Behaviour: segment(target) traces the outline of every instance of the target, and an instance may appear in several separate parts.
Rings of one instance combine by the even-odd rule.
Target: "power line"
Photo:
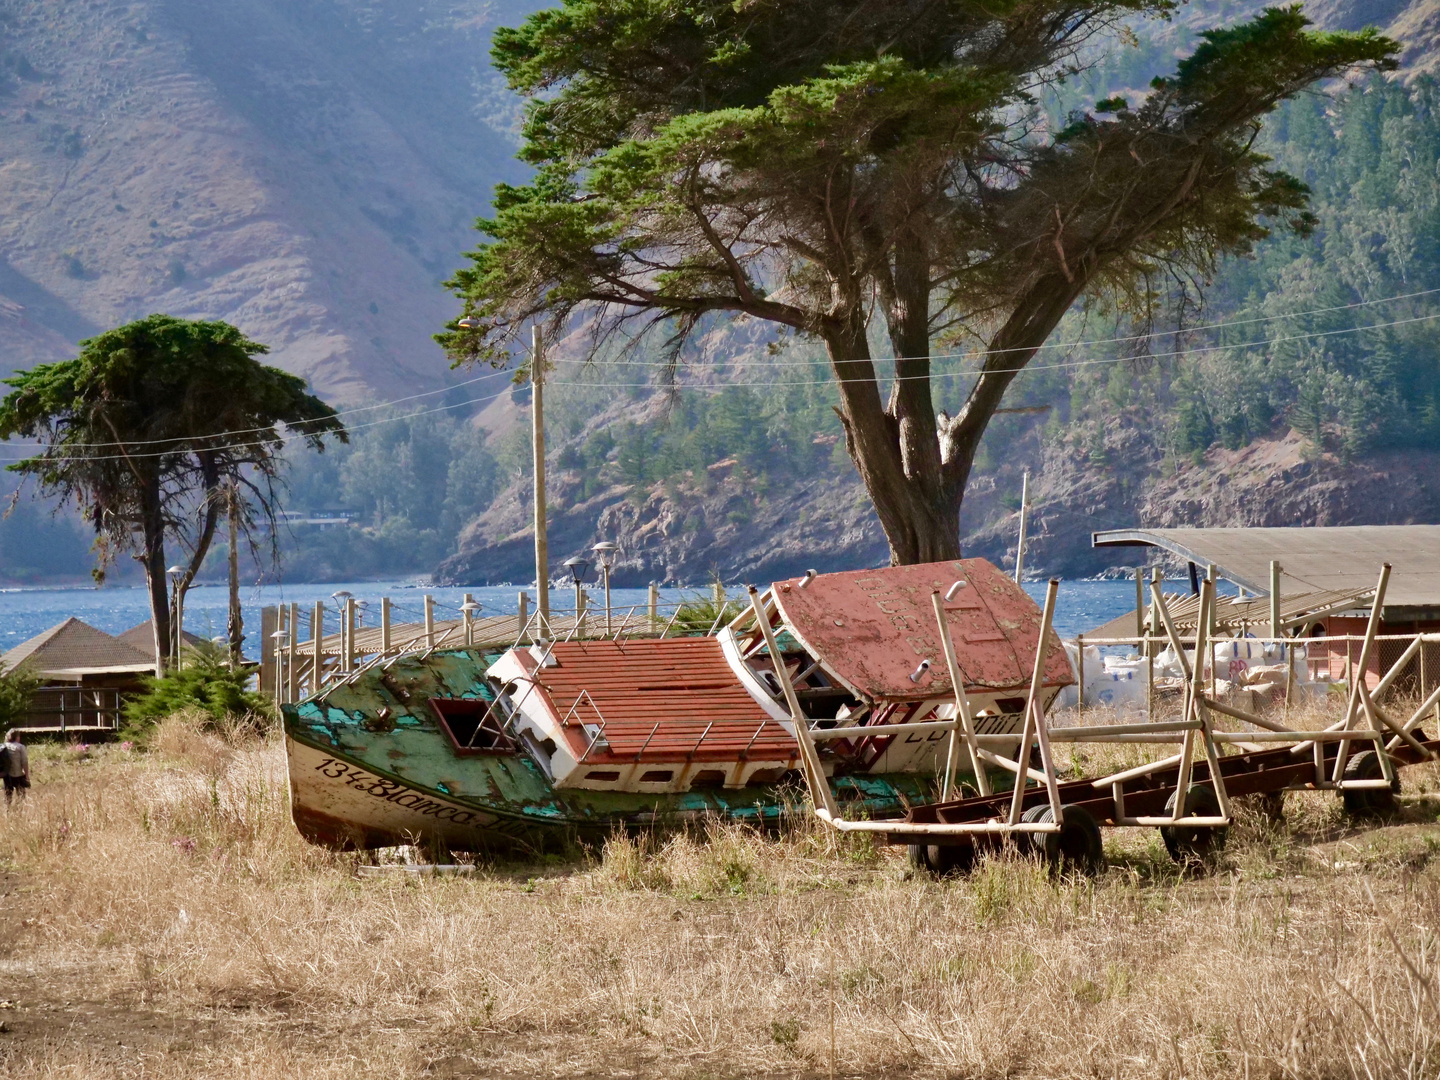
[[[1440,292],[1440,287],[1387,297],[1275,315],[1224,321],[1159,333],[1164,334],[1196,333],[1204,331],[1356,309],[1432,295]],[[485,380],[502,373],[504,369],[496,369],[478,376],[434,390],[336,412],[335,417],[355,415],[441,394]],[[1145,340],[1157,334],[1142,334],[1062,343],[1045,343],[1033,350],[1068,349]],[[966,359],[990,354],[1025,350],[1016,348],[1005,350],[970,350],[966,352],[930,354],[926,357],[872,357],[873,362],[892,362],[908,359]],[[765,367],[810,367],[828,365],[829,359],[799,361],[768,361]],[[665,361],[607,361],[610,366],[671,367]],[[274,428],[270,426],[248,429],[236,429],[215,433],[208,437],[259,433]],[[94,449],[132,445],[119,442],[71,444],[75,449]],[[190,441],[190,435],[156,440],[146,440],[138,445],[157,445]],[[558,358],[549,362],[555,364],[592,365],[595,361]],[[485,398],[469,399],[466,404],[491,400],[504,395],[503,391]],[[44,447],[42,443],[7,443],[2,445]],[[603,385],[630,386],[647,384],[620,384],[608,383]],[[1046,368],[1027,364],[1032,371]],[[753,385],[768,385],[770,380],[763,380]],[[1113,362],[1107,358],[1093,363]],[[304,433],[298,424],[293,430]],[[602,385],[598,384],[569,384],[574,385]],[[1152,356],[1173,354],[1146,354]]]
[[[1440,287],[1371,300],[1273,315],[1231,320],[1142,334],[1067,342],[1045,343],[1031,350],[1026,347],[1003,349],[977,348],[962,352],[934,353],[923,356],[897,356],[874,357],[874,361],[892,361],[916,359],[967,359],[1005,353],[1080,348],[1100,345],[1129,343],[1161,336],[1186,334],[1357,309],[1438,294]],[[829,363],[828,359],[797,361],[766,361],[766,367],[793,367],[822,366]],[[667,361],[616,361],[606,362],[614,366],[671,367]],[[587,365],[595,361],[562,358],[549,361],[556,364]]]
[[[1333,337],[1440,320],[1440,311],[1426,315],[1361,326],[1283,336],[1240,343],[1202,346],[1145,354],[1144,359],[1161,359],[1270,346],[1283,343]],[[1012,368],[991,368],[990,374],[1018,373],[1024,371],[1062,370],[1091,366],[1109,365],[1128,362],[1137,357],[1105,357],[1073,360],[1049,364],[1020,364]],[[492,395],[352,426],[346,430],[354,431],[426,415],[433,415],[501,397],[510,392],[509,388]],[[836,380],[828,378],[778,383],[774,380],[727,380],[720,386],[691,385],[685,389],[715,393],[733,386],[808,386],[829,385]],[[173,451],[77,457],[44,457],[44,461],[57,464],[79,461],[104,461],[161,458]],[[563,382],[555,385],[562,387],[621,389],[634,388],[653,388],[654,383],[580,382]],[[974,376],[980,373],[964,370],[913,376],[891,376],[891,382],[918,379],[933,380]],[[249,443],[231,444],[231,448],[240,449],[268,444],[268,439]],[[78,449],[93,446],[102,449],[115,443],[75,444]],[[0,446],[33,446],[43,448],[43,444],[10,444]],[[13,464],[23,459],[16,458],[0,464]],[[894,358],[878,357],[871,360],[885,360]],[[243,430],[232,433],[244,434]]]

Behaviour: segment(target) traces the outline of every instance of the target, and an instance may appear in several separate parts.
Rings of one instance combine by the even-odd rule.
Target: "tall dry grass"
[[[780,838],[717,822],[684,837],[615,837],[599,852],[537,863],[481,865],[471,877],[360,876],[361,857],[328,853],[302,842],[286,819],[283,755],[278,744],[241,734],[228,740],[175,717],[154,736],[151,751],[36,749],[37,784],[26,804],[3,819],[0,998],[18,1000],[12,1036],[0,1035],[0,1076],[321,1077],[353,1074],[685,1077],[829,1075],[833,1043],[835,1074],[970,1077],[1435,1077],[1440,1069],[1440,1014],[1434,970],[1440,911],[1440,834],[1430,802],[1411,803],[1402,822],[1356,830],[1335,810],[1333,797],[1291,795],[1284,826],[1251,814],[1236,826],[1221,865],[1209,876],[1181,877],[1165,858],[1153,830],[1119,830],[1107,839],[1112,868],[1098,881],[1054,879],[1029,861],[991,858],[965,879],[912,878],[898,852],[824,832],[802,817]],[[1433,789],[1440,771],[1424,765],[1406,776]]]

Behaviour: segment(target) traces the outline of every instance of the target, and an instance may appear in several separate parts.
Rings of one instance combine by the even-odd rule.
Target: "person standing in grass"
[[[17,791],[22,802],[26,792],[30,786],[28,752],[21,739],[19,729],[12,728],[7,733],[4,744],[0,748],[0,774],[3,778],[6,805],[10,806]]]

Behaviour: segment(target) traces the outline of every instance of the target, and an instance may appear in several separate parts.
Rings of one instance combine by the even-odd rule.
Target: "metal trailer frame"
[[[1440,703],[1440,686],[1401,724],[1375,703],[1425,642],[1440,641],[1440,634],[1419,635],[1370,691],[1363,676],[1374,648],[1392,566],[1384,564],[1375,590],[1362,649],[1343,719],[1320,731],[1300,731],[1207,696],[1201,661],[1209,645],[1216,598],[1214,581],[1202,581],[1193,666],[1156,580],[1150,584],[1154,609],[1184,670],[1183,704],[1179,720],[1051,728],[1039,700],[1059,581],[1053,578],[1048,584],[1021,736],[977,735],[939,590],[931,593],[937,624],[956,699],[954,720],[878,725],[886,734],[950,732],[939,801],[913,807],[902,821],[848,819],[837,804],[817,752],[816,740],[854,736],[854,728],[811,728],[783,663],[774,666],[801,752],[802,769],[817,817],[836,831],[874,833],[888,843],[953,846],[1063,832],[1068,807],[1085,811],[1097,826],[1137,826],[1216,830],[1232,825],[1232,797],[1295,790],[1363,791],[1395,788],[1395,767],[1432,759],[1440,752],[1440,738],[1424,740],[1414,734],[1422,718]],[[1055,771],[1053,743],[1178,742],[1179,754],[1103,777],[1060,782]],[[1369,778],[1346,777],[1346,767],[1355,742],[1371,743],[1382,775]],[[968,756],[979,790],[972,798],[955,798],[954,774],[961,753]],[[762,597],[751,587],[751,607],[771,655],[780,655]],[[996,766],[1018,776],[1012,790],[993,792],[985,765]],[[1209,789],[1218,813],[1186,813],[1197,789]],[[1235,733],[1214,730],[1215,712],[1260,730]],[[1047,807],[1049,820],[1037,820],[1025,811]],[[1224,745],[1240,746],[1239,754],[1221,755]],[[1031,767],[1032,754],[1038,750],[1040,769]]]

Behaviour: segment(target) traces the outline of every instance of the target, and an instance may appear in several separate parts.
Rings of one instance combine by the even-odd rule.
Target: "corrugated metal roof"
[[[716,637],[627,641],[580,641],[555,643],[551,655],[556,664],[539,670],[538,693],[555,718],[578,735],[582,725],[602,725],[608,750],[594,749],[584,755],[585,765],[653,761],[734,761],[743,755],[752,759],[789,758],[795,754],[796,740],[784,727],[770,718],[741,685],[726,660]],[[532,676],[537,673],[537,661],[526,648],[511,653]]]
[[[1280,610],[1282,632],[1335,612],[1366,607],[1374,596],[1374,586],[1358,591],[1328,591],[1282,596]],[[1267,636],[1270,614],[1269,597],[1240,599],[1228,596],[1219,598],[1215,613],[1215,628],[1222,633],[1238,633],[1244,630],[1255,636]],[[1199,615],[1199,596],[1167,593],[1164,598],[1173,623],[1179,633],[1186,635],[1196,632]],[[1083,634],[1088,639],[1125,639],[1134,635],[1137,627],[1133,610]],[[1151,604],[1145,604],[1141,616],[1148,620]]]
[[[953,694],[931,598],[933,592],[946,593],[958,578],[968,582],[945,607],[947,623],[967,687],[1027,689],[1039,640],[1041,609],[1018,585],[985,559],[975,559],[819,575],[801,589],[796,578],[774,584],[773,595],[785,624],[810,653],[854,693],[868,701],[916,701]],[[1059,639],[1052,630],[1044,677],[1045,686],[1063,686],[1075,681]],[[917,684],[909,679],[923,658],[933,665]]]
[[[1202,566],[1214,562],[1221,576],[1263,596],[1269,594],[1269,567],[1272,559],[1283,566],[1281,594],[1324,591],[1355,592],[1374,587],[1383,562],[1391,562],[1393,569],[1385,600],[1386,607],[1440,607],[1440,526],[1434,525],[1265,528],[1182,528],[1109,530],[1092,534],[1093,547],[1156,546]]]
[[[117,673],[154,671],[154,659],[114,637],[75,618],[71,617],[6,652],[0,659],[0,670],[24,669],[38,676],[89,673]]]

